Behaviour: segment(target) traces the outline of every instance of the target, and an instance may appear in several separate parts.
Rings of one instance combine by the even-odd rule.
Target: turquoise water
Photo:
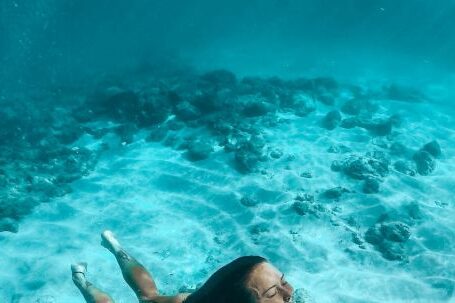
[[[418,1],[258,1],[242,2],[174,1],[4,1],[0,3],[0,257],[0,302],[84,302],[71,280],[69,265],[77,261],[88,261],[88,278],[119,302],[135,302],[135,296],[123,280],[115,260],[100,244],[99,232],[112,228],[124,246],[152,272],[162,293],[197,288],[213,271],[240,255],[263,255],[284,272],[297,290],[293,302],[453,302],[455,285],[455,202],[453,198],[455,183],[455,90],[455,3]]]

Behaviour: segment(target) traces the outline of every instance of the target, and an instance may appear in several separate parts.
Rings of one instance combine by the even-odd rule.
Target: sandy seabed
[[[134,294],[125,283],[113,256],[100,245],[100,231],[112,229],[126,249],[152,272],[161,291],[167,294],[197,287],[216,269],[238,256],[252,254],[265,256],[285,273],[289,281],[297,290],[302,302],[347,302],[452,302],[455,285],[455,206],[453,198],[454,189],[455,121],[447,107],[429,102],[406,102],[391,100],[374,100],[377,106],[375,117],[390,117],[397,113],[402,119],[386,134],[377,134],[366,121],[352,128],[341,127],[349,115],[342,111],[333,128],[326,113],[338,109],[349,97],[339,94],[334,104],[317,103],[314,109],[303,116],[287,111],[277,111],[272,126],[257,125],[264,144],[261,149],[267,159],[254,162],[254,167],[230,153],[216,139],[206,156],[204,148],[179,148],[173,142],[188,135],[207,137],[207,130],[202,127],[172,126],[173,140],[149,140],[149,128],[135,129],[127,143],[111,132],[97,139],[91,134],[83,134],[69,146],[91,150],[104,149],[92,171],[71,183],[71,192],[36,206],[31,213],[21,218],[18,233],[0,232],[1,259],[0,302],[84,302],[71,280],[70,263],[77,261],[88,261],[88,278],[119,302],[135,302]],[[435,166],[429,174],[419,174],[415,154],[435,139],[443,152],[431,158]],[[362,158],[387,164],[387,172],[367,171],[373,178],[355,178],[348,160]],[[119,122],[100,121],[90,124],[94,128],[113,127]],[[394,164],[401,160],[412,164],[407,172]],[[372,189],[364,189],[369,179],[375,179]],[[386,157],[384,161],[373,155],[374,151]],[[409,150],[396,150],[397,142]],[[236,161],[249,167],[246,173]],[[335,160],[342,168],[333,168]]]

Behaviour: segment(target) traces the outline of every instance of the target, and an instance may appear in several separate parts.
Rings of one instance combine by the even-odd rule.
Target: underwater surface
[[[126,248],[151,271],[162,294],[196,290],[217,268],[242,255],[262,255],[277,266],[296,289],[292,302],[455,302],[455,31],[455,1],[306,1],[288,0],[216,1],[0,0],[0,302],[23,303],[85,302],[71,279],[70,263],[87,261],[89,280],[110,294],[117,303],[138,301],[124,281],[115,259],[100,244],[100,232],[112,229]]]

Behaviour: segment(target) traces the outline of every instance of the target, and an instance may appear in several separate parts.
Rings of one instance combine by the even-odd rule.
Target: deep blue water
[[[346,76],[385,73],[387,77],[421,80],[435,79],[434,72],[453,72],[455,61],[453,54],[455,39],[453,35],[455,7],[454,1],[439,1],[435,3],[421,0],[413,1],[362,1],[357,0],[327,1],[268,0],[264,1],[141,1],[137,0],[129,1],[14,1],[6,0],[1,3],[1,37],[2,79],[35,83],[39,80],[72,82],[92,73],[109,72],[160,62],[165,58],[171,62],[203,68],[223,67],[247,74],[260,73],[304,76],[310,73],[320,75],[334,74]],[[420,79],[414,79],[417,71]]]
[[[216,269],[236,257],[247,254],[263,255],[282,270],[296,289],[294,302],[453,302],[455,287],[455,200],[455,160],[455,1],[304,1],[290,0],[216,1],[0,0],[0,302],[84,302],[71,280],[69,265],[77,260],[89,262],[89,279],[110,293],[117,302],[134,302],[134,295],[123,282],[115,261],[97,244],[101,230],[113,229],[126,247],[152,271],[163,293],[196,288]]]

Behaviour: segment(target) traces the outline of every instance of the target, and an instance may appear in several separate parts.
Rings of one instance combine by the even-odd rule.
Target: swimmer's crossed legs
[[[111,231],[107,230],[101,234],[102,241],[101,244],[111,252],[115,257],[120,267],[124,279],[133,290],[138,298],[139,302],[162,303],[181,303],[189,294],[179,294],[176,296],[160,296],[155,283],[150,273],[135,259],[126,252],[122,247]],[[86,279],[86,272],[87,264],[83,263],[78,263],[71,266],[73,280],[75,284],[81,292],[85,299],[89,303],[114,303],[113,299],[106,293],[97,288]]]

